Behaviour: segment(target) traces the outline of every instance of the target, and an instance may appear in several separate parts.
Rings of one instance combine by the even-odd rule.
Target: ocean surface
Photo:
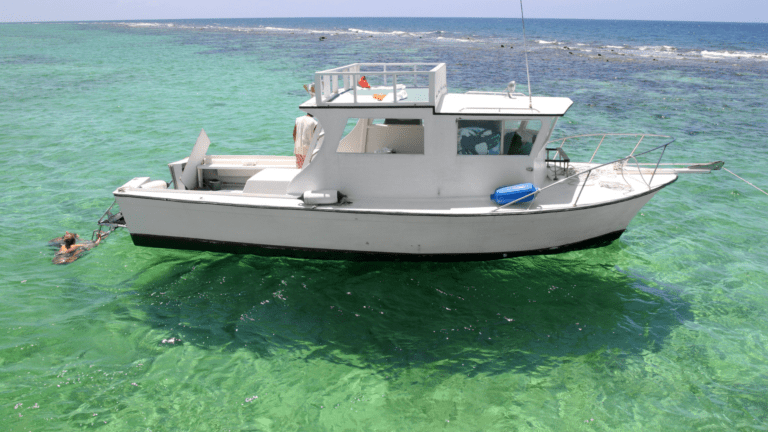
[[[768,197],[727,172],[683,176],[644,207],[620,239],[606,247],[553,255],[454,264],[322,261],[138,248],[121,229],[73,265],[55,266],[47,241],[69,230],[88,238],[119,185],[136,176],[169,179],[167,163],[187,157],[201,128],[212,138],[211,154],[292,154],[291,128],[315,71],[355,62],[446,62],[450,91],[502,90],[511,79],[527,93],[522,26],[514,19],[451,19],[343,18],[0,24],[0,228],[0,431],[398,431],[755,431],[768,429]],[[569,96],[575,104],[559,123],[555,136],[605,132],[669,134],[677,139],[664,156],[668,162],[726,161],[725,167],[765,190],[768,184],[768,24],[546,20],[529,19],[526,24],[533,95]]]

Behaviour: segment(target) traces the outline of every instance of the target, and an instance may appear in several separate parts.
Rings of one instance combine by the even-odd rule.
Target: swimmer
[[[56,253],[52,261],[55,264],[65,264],[73,262],[79,258],[83,253],[98,245],[102,239],[106,237],[109,233],[101,233],[96,241],[89,241],[77,244],[76,242],[79,237],[78,234],[66,232],[64,236],[50,241],[49,244],[53,246],[58,246],[60,243],[60,248]]]
[[[74,235],[78,240],[80,237],[78,234],[74,233],[70,233],[66,231],[64,236],[58,237],[53,239],[48,242],[48,245],[54,247],[58,249],[64,242],[65,237],[69,235]]]

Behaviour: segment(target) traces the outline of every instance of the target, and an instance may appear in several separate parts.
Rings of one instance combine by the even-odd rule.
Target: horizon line
[[[186,20],[224,20],[247,19],[337,19],[341,18],[358,19],[379,19],[383,18],[402,19],[489,19],[499,20],[510,19],[518,20],[521,17],[460,17],[394,16],[335,16],[319,17],[315,16],[311,17],[288,17],[274,16],[272,17],[226,17],[204,18],[146,18],[112,19],[60,20],[7,21],[0,21],[0,24],[33,24],[56,23],[82,23],[141,21],[163,21]],[[713,21],[681,20],[649,19],[623,19],[601,18],[551,18],[529,17],[528,20],[557,20],[580,21],[611,21],[634,22],[659,22],[704,23],[737,24],[768,24],[768,21]]]

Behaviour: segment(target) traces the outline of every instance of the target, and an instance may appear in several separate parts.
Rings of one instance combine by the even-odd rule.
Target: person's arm
[[[295,143],[296,140],[296,135],[297,127],[298,126],[294,125],[293,134],[293,139]]]

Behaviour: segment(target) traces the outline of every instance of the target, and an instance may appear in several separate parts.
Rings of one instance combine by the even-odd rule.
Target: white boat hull
[[[533,254],[552,253],[603,245],[617,239],[639,211],[662,187],[658,187],[641,194],[597,205],[534,211],[468,213],[384,211],[350,207],[284,207],[249,204],[245,201],[235,202],[212,202],[206,197],[186,197],[182,199],[157,198],[145,194],[115,193],[135,245],[142,246],[228,252],[327,258],[376,256],[376,258],[413,260],[481,260]]]

